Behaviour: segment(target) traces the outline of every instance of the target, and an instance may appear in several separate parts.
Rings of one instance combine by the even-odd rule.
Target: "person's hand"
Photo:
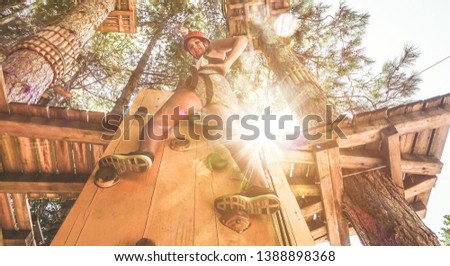
[[[224,75],[228,72],[229,68],[228,64],[224,63],[220,64],[210,64],[203,66],[202,65],[202,69],[212,69],[217,71],[221,74]]]

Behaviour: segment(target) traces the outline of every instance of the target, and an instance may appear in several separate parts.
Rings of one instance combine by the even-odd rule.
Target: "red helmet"
[[[209,38],[202,32],[198,31],[194,31],[189,33],[184,37],[183,41],[183,45],[185,50],[188,51],[187,44],[188,40],[192,38],[199,38],[199,39],[208,41],[208,43],[210,42]]]

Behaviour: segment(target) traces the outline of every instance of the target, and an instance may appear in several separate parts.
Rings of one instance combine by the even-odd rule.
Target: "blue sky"
[[[400,55],[403,46],[408,43],[417,47],[421,53],[416,65],[416,70],[421,71],[450,55],[450,1],[446,0],[421,1],[415,0],[348,0],[344,2],[353,9],[362,12],[371,14],[364,43],[368,56],[377,62],[374,71],[380,71],[382,63]],[[441,160],[444,164],[443,172],[438,176],[437,186],[433,189],[428,206],[428,210],[425,222],[436,234],[443,225],[443,216],[450,213],[450,145],[448,140]],[[450,59],[447,60],[421,74],[422,82],[420,86],[420,90],[414,98],[418,100],[446,94],[450,92]],[[339,0],[321,0],[325,3],[337,5]]]

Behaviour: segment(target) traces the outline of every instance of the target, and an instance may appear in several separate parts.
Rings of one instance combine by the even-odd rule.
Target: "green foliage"
[[[36,32],[46,26],[56,23],[58,20],[63,19],[65,14],[76,5],[74,0],[55,0],[51,1],[35,0],[25,1],[18,5],[11,5],[11,7],[3,10],[0,6],[0,37],[0,46],[9,47],[15,42]]]
[[[61,199],[37,199],[33,200],[29,200],[30,206],[30,211],[33,218],[33,224],[39,224],[42,232],[43,238],[41,243],[36,243],[39,245],[49,245],[53,239],[61,225],[71,208],[75,202],[75,200]]]
[[[138,33],[134,35],[97,33],[83,48],[77,63],[60,82],[66,90],[72,92],[72,98],[68,99],[55,95],[48,105],[61,106],[100,111],[107,111],[111,109],[152,36],[156,34],[161,35],[136,90],[148,89],[172,90],[189,75],[189,66],[195,62],[181,47],[182,38],[187,30],[202,30],[212,38],[222,38],[227,36],[227,24],[224,18],[225,8],[224,1],[211,0],[199,1],[137,1]],[[412,69],[419,53],[413,46],[406,46],[399,57],[388,62],[378,72],[373,69],[373,60],[366,56],[362,43],[370,15],[356,12],[342,2],[336,10],[317,1],[316,0],[292,1],[291,12],[298,20],[299,26],[291,38],[288,46],[308,69],[314,74],[325,91],[330,102],[337,106],[340,112],[356,113],[399,104],[407,101],[417,89],[421,78]],[[245,53],[235,64],[227,76],[233,88],[241,97],[242,102],[257,108],[263,108],[270,105],[275,111],[286,107],[278,89],[279,81],[268,67],[267,59],[256,53]],[[73,1],[65,0],[55,0],[52,6],[43,4],[42,0],[31,1],[33,6],[30,10],[26,26],[15,21],[8,24],[7,43],[24,36],[53,21],[64,18],[64,13],[74,6]]]
[[[441,237],[440,242],[441,240],[442,245],[446,246],[450,246],[450,215],[444,215],[444,227],[442,227],[440,232],[439,233]]]

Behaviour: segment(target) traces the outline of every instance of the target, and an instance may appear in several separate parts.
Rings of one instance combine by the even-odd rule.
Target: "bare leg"
[[[197,95],[192,91],[185,89],[178,89],[160,109],[154,115],[147,124],[144,140],[140,144],[139,151],[149,152],[153,154],[156,152],[163,139],[152,138],[152,135],[157,136],[162,136],[169,133],[167,132],[179,123],[180,117],[174,115],[178,108],[180,113],[187,115],[190,108],[194,108],[195,111],[199,111],[202,107],[201,102]]]

